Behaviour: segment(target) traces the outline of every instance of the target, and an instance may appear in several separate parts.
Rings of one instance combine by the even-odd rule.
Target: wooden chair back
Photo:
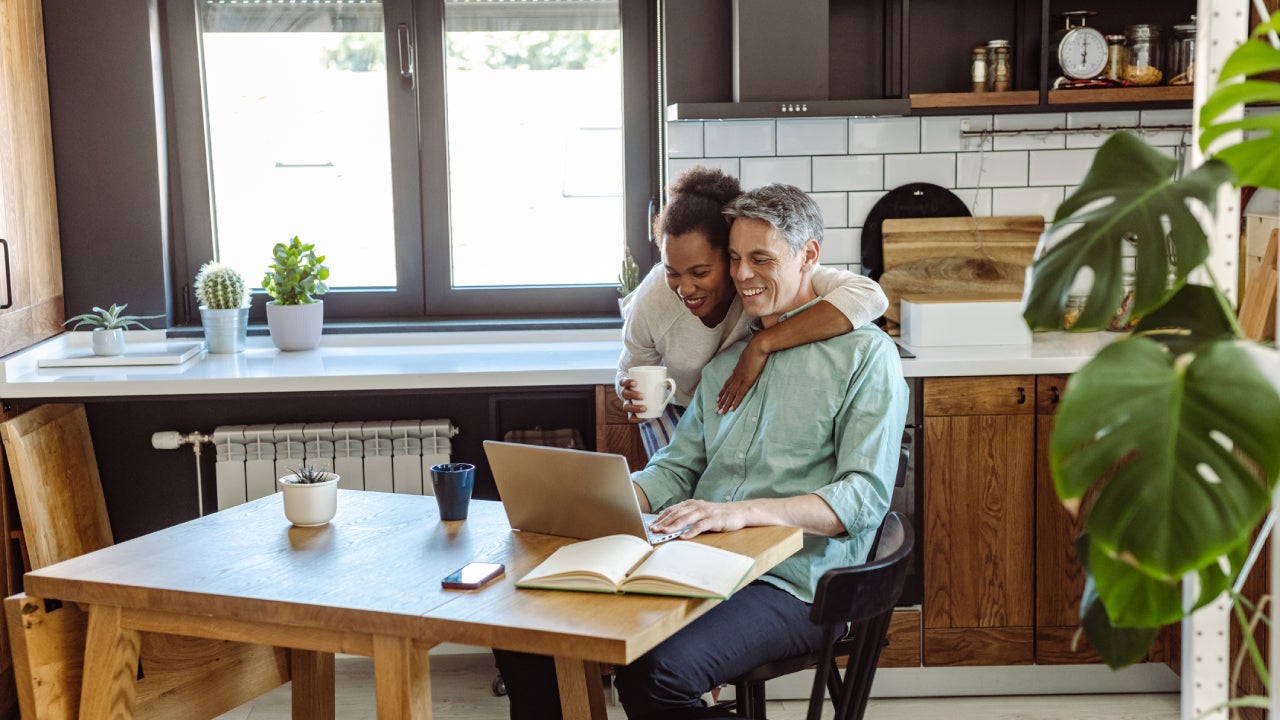
[[[40,568],[114,543],[84,406],[74,404],[49,404],[36,407],[0,423],[0,430],[21,521],[29,569]],[[140,653],[141,676],[138,682],[134,716],[138,718],[215,717],[291,679],[288,653],[273,647],[143,632]],[[78,717],[87,614],[75,606],[17,594],[5,601],[19,705],[23,718],[70,720]]]

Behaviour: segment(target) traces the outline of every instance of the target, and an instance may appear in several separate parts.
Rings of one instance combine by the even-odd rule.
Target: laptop
[[[676,538],[683,530],[665,534],[651,533],[648,527],[658,517],[654,514],[642,514],[634,491],[626,458],[621,455],[485,440],[483,445],[511,527],[520,530],[585,539],[617,534],[634,535],[655,544]]]

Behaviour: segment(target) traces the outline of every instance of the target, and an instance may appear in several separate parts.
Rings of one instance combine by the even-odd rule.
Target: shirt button
[[[758,417],[756,416],[752,416],[751,421],[754,422],[758,422]]]
[[[739,453],[738,455],[738,459],[744,459],[745,455],[744,453]]]
[[[724,501],[731,501],[732,497],[732,495],[727,493],[724,497]]]

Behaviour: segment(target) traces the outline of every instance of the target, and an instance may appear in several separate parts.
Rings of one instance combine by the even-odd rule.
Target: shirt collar
[[[779,322],[784,322],[796,314],[801,312],[823,299],[820,295],[812,300],[793,310],[785,312],[779,316]],[[750,321],[750,327],[753,332],[757,332],[763,329],[762,323],[760,317],[752,317]]]

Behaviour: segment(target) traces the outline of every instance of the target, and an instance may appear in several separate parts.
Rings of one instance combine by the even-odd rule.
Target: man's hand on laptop
[[[680,539],[690,539],[704,532],[726,532],[743,528],[747,520],[744,503],[735,502],[718,503],[692,499],[683,501],[662,511],[650,527],[656,533],[674,532],[683,529]]]

